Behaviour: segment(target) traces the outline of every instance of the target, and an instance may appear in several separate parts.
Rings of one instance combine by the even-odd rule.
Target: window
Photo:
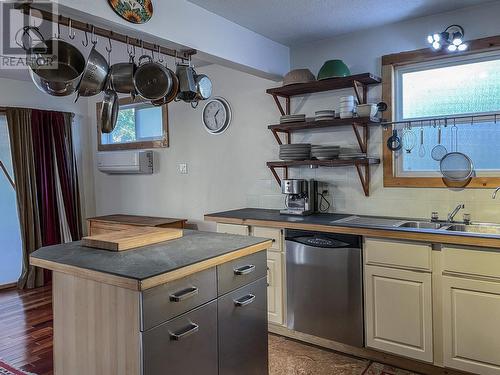
[[[0,241],[1,245],[0,258],[0,286],[16,282],[21,273],[22,263],[22,247],[17,208],[16,193],[10,179],[13,179],[13,172],[7,123],[6,116],[0,113],[0,161],[6,169],[0,168],[0,209],[2,213],[0,216]]]
[[[444,52],[440,55],[426,50],[383,56],[383,81],[388,83],[393,90],[385,89],[383,100],[392,104],[388,116],[395,121],[413,120],[413,126],[409,131],[404,124],[395,126],[401,138],[406,132],[408,137],[415,140],[415,147],[409,152],[404,149],[393,153],[384,148],[384,186],[433,187],[445,187],[440,170],[440,163],[431,157],[432,148],[438,144],[438,132],[441,128],[441,143],[449,152],[458,151],[467,154],[474,163],[475,177],[469,183],[468,187],[492,187],[500,183],[500,150],[497,146],[500,142],[500,116],[494,116],[500,112],[500,51],[492,51],[451,57]],[[459,116],[463,118],[456,121],[441,121],[435,119]],[[385,141],[392,133],[390,128],[384,132]],[[421,150],[420,139],[423,130],[423,147]],[[483,117],[472,120],[472,116],[485,115]]]
[[[99,151],[163,147],[168,147],[168,114],[166,105],[157,107],[148,102],[142,101],[133,101],[128,98],[120,99],[120,108],[118,114],[117,122],[114,131],[108,134],[102,133],[98,126],[99,147]],[[100,102],[96,113],[100,114]]]

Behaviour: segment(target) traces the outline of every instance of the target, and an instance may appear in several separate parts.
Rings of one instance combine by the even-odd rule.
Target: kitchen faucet
[[[492,199],[495,199],[497,194],[500,189],[500,187],[497,187],[493,193],[492,195]]]
[[[450,213],[448,215],[448,222],[453,222],[454,217],[455,217],[460,210],[465,208],[465,205],[462,203],[460,203],[460,204],[456,206],[454,210]]]

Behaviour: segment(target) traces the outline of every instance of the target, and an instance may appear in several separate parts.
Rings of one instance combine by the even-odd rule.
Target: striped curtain
[[[16,189],[17,202],[23,246],[23,268],[18,284],[18,288],[32,288],[44,285],[49,275],[42,270],[29,264],[29,254],[41,247],[79,240],[82,234],[82,228],[76,164],[72,138],[72,114],[31,109],[11,108],[7,110],[7,116]]]

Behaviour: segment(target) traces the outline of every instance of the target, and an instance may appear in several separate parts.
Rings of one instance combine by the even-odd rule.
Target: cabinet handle
[[[252,294],[248,294],[248,295],[242,297],[234,300],[234,304],[238,307],[243,307],[250,304],[254,301],[256,297]]]
[[[174,293],[170,294],[170,301],[175,302],[180,302],[189,298],[193,297],[199,293],[199,289],[198,288],[193,286]]]
[[[255,265],[244,265],[244,266],[237,268],[236,268],[233,270],[235,275],[246,275],[251,273],[255,271]]]
[[[190,323],[190,325],[179,332],[170,332],[170,336],[171,340],[178,341],[183,339],[199,331],[199,327],[198,325],[194,323]]]

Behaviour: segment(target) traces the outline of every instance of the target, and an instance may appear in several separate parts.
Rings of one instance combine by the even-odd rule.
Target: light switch
[[[188,174],[188,170],[187,163],[179,163],[178,168],[179,168],[179,172],[182,174]]]

